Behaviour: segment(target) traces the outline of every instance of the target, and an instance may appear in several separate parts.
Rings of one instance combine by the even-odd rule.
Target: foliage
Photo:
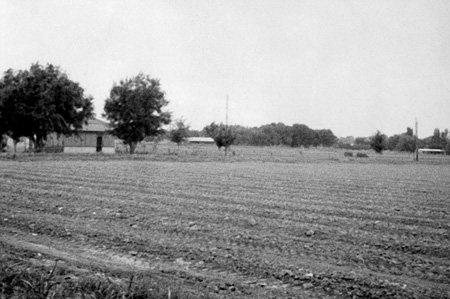
[[[379,131],[377,131],[377,132],[370,140],[370,145],[372,149],[376,152],[381,154],[386,148],[386,143],[387,137]]]
[[[405,133],[400,134],[396,134],[388,138],[387,137],[386,145],[386,149],[391,150],[399,151],[414,152],[416,148],[416,139],[414,135],[413,134],[413,130],[409,127],[407,127],[407,129]]]
[[[414,136],[413,129],[409,127],[407,127],[407,131],[406,131],[405,135],[413,137]]]
[[[204,127],[202,131],[202,135],[213,138],[218,134],[219,129],[219,125],[215,124],[215,122],[213,122],[209,125]]]
[[[7,70],[0,82],[0,134],[7,133],[13,140],[18,141],[20,137],[27,137],[34,143],[36,153],[42,151],[47,136],[52,133],[70,135],[77,132],[93,114],[92,98],[83,96],[84,90],[76,83],[70,80],[59,68],[49,64],[45,68],[37,63],[31,65],[30,69],[15,71],[11,69]]]
[[[224,147],[225,151],[225,157],[227,154],[228,148],[233,144],[236,139],[237,134],[236,133],[233,129],[233,128],[222,124],[218,125],[213,122],[209,126],[205,127],[204,131],[208,133],[208,136],[214,139],[215,143],[219,150],[223,147]]]
[[[180,118],[180,119],[175,120],[171,129],[169,133],[170,139],[170,140],[178,145],[179,145],[185,141],[189,134],[189,125],[186,125],[184,119]]]
[[[130,146],[130,154],[134,153],[137,143],[142,141],[147,136],[156,136],[164,133],[162,126],[170,123],[171,117],[170,113],[162,110],[168,103],[164,93],[161,89],[159,80],[151,78],[141,73],[134,77],[121,80],[119,84],[115,84],[111,90],[110,97],[106,100],[104,110],[104,116],[109,120],[112,134],[122,140],[126,144]]]
[[[310,146],[314,145],[315,138],[316,136],[314,130],[311,129],[307,126],[303,124],[294,124],[292,127],[292,141],[291,146],[294,147],[300,147],[302,146],[306,148],[310,147]]]
[[[386,149],[392,151],[397,150],[397,149],[401,135],[397,134],[394,135],[389,137],[386,141]]]
[[[443,149],[447,155],[450,155],[450,142],[448,128],[441,132],[438,128],[437,128],[433,131],[433,135],[423,139],[423,143],[418,146],[420,147],[424,147],[432,149]]]
[[[344,156],[347,157],[353,157],[353,153],[351,152],[344,152]]]
[[[416,149],[416,138],[413,136],[406,134],[400,135],[398,143],[395,149],[398,151],[414,152]]]
[[[301,147],[320,146],[329,147],[335,144],[337,139],[330,129],[314,130],[302,124],[295,124],[292,126],[288,126],[282,123],[273,123],[259,127],[252,127],[252,128],[234,125],[235,126],[230,126],[236,134],[235,144],[242,145],[271,146],[279,146],[284,145],[294,147]],[[215,136],[219,127],[217,124],[213,123],[203,128],[202,133],[205,136]]]
[[[7,145],[7,139],[6,135],[2,134],[0,134],[0,152],[4,152]]]

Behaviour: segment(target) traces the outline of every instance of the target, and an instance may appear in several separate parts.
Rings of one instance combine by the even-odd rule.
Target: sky
[[[27,69],[34,63],[56,65],[93,97],[96,115],[101,118],[105,101],[114,83],[143,73],[159,80],[169,102],[166,109],[172,112],[174,119],[184,118],[191,128],[199,130],[213,122],[225,122],[228,98],[228,123],[250,127],[281,122],[287,125],[304,124],[313,129],[331,129],[336,136],[371,136],[378,130],[389,136],[404,132],[418,121],[420,139],[432,135],[435,128],[450,128],[450,1],[388,0],[384,1],[336,0],[163,0],[141,1],[89,0],[35,1],[0,0],[0,71]]]

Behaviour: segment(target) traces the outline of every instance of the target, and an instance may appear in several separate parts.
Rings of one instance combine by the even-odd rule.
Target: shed
[[[215,144],[214,139],[213,139],[209,137],[191,137],[187,138],[187,140],[188,143],[197,144]]]
[[[445,151],[444,150],[436,149],[419,149],[419,153],[426,154],[439,154],[444,155],[445,153]]]
[[[115,146],[114,137],[108,133],[109,126],[107,122],[94,118],[88,120],[87,125],[84,125],[77,135],[73,135],[68,137],[64,137],[64,153],[97,153],[95,152],[111,153],[109,154],[115,153]]]

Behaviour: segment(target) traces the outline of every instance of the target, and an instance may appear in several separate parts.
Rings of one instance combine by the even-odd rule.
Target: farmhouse
[[[73,135],[68,137],[64,137],[63,144],[64,149],[64,153],[94,153],[98,152],[109,153],[115,153],[115,145],[113,136],[107,132],[108,128],[108,123],[98,119],[94,118],[89,120],[87,125],[84,125],[77,135]]]
[[[214,144],[214,139],[213,139],[209,137],[189,137],[188,139],[187,137],[187,142],[191,144]]]

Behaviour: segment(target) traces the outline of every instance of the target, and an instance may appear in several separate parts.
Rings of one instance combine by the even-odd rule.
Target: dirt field
[[[44,158],[0,160],[0,247],[3,253],[27,252],[26,257],[42,265],[58,258],[68,265],[89,269],[95,266],[109,275],[121,269],[150,274],[176,283],[195,293],[227,298],[450,298],[450,168],[447,162],[442,166],[439,161],[414,163],[406,159],[394,163],[335,158],[330,154],[312,162],[307,153],[302,153],[304,161],[293,163],[277,162],[275,156],[270,162],[241,160],[198,162],[156,161],[145,158],[138,159],[94,157],[79,159],[72,157]]]

